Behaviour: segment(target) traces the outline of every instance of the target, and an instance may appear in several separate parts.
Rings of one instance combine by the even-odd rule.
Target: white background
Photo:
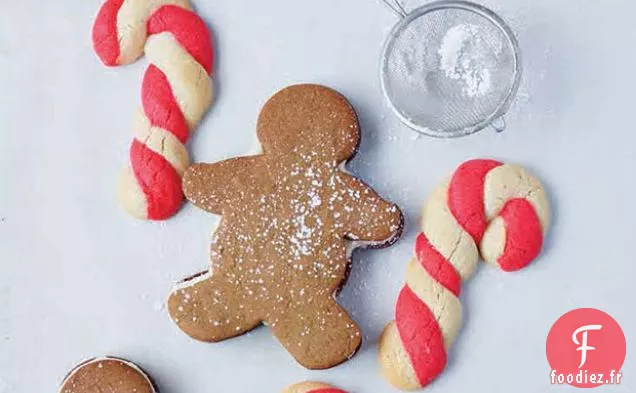
[[[127,154],[145,61],[120,69],[105,69],[93,53],[89,34],[100,0],[0,0],[0,393],[54,392],[66,372],[84,358],[105,354],[123,356],[139,363],[154,376],[162,393],[279,392],[284,385],[309,378],[331,382],[356,393],[392,392],[379,375],[375,348],[379,332],[390,317],[417,230],[420,206],[437,182],[463,160],[475,157],[493,157],[525,165],[545,182],[554,208],[554,222],[543,255],[524,272],[509,275],[483,265],[462,292],[466,323],[450,356],[450,366],[428,392],[539,392],[575,390],[548,386],[549,367],[545,355],[545,338],[553,322],[565,312],[578,307],[597,307],[609,313],[623,326],[628,344],[623,386],[598,388],[598,392],[630,392],[636,390],[634,296],[636,223],[636,140],[634,127],[636,76],[636,4],[631,0],[490,0],[485,3],[500,13],[518,34],[524,57],[525,76],[521,90],[508,116],[509,129],[501,135],[489,130],[459,140],[418,139],[392,116],[381,95],[377,72],[381,45],[397,18],[376,0],[266,0],[196,0],[195,6],[214,31],[217,57],[215,75],[217,94],[213,107],[189,144],[195,161],[210,162],[244,153],[253,146],[255,122],[260,106],[278,89],[296,82],[320,82],[345,93],[358,110],[364,130],[361,151],[349,168],[403,208],[407,219],[405,238],[390,250],[356,252],[351,280],[339,299],[358,320],[367,338],[360,353],[350,362],[329,371],[309,372],[296,364],[263,327],[246,336],[212,346],[191,340],[175,328],[162,305],[174,282],[206,267],[208,243],[214,218],[188,205],[172,220],[159,224],[136,221],[121,212],[115,200],[115,181]]]

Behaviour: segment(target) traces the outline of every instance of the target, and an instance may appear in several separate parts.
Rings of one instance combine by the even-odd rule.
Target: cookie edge
[[[152,389],[152,393],[158,393],[158,388],[157,390],[156,385],[148,373],[144,371],[141,367],[132,362],[122,358],[110,356],[104,356],[100,357],[95,357],[87,359],[77,365],[70,371],[66,375],[63,379],[58,390],[59,393],[63,393],[62,389],[63,389],[65,384],[78,372],[84,367],[96,363],[104,361],[115,361],[123,364],[131,368],[135,371],[142,375]]]

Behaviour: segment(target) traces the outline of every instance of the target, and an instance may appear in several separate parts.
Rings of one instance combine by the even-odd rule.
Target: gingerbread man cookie
[[[102,357],[89,360],[81,364],[71,371],[62,383],[59,393],[128,393],[132,392],[139,393],[157,393],[149,377],[137,366],[130,362],[115,358],[109,357]]]
[[[168,302],[170,314],[181,330],[201,341],[216,342],[240,335],[264,322],[293,357],[304,366],[311,369],[330,368],[350,358],[360,346],[361,339],[359,327],[336,302],[334,296],[345,282],[352,249],[363,245],[379,247],[389,245],[400,236],[403,220],[400,210],[394,205],[381,199],[372,189],[342,169],[342,165],[355,154],[361,136],[356,114],[346,99],[334,90],[319,85],[296,85],[280,91],[265,104],[258,121],[257,132],[263,151],[260,155],[235,158],[213,164],[196,164],[186,171],[183,184],[186,197],[196,206],[222,218],[211,242],[211,270],[183,282],[172,294]]]
[[[395,308],[395,319],[386,326],[379,343],[379,356],[383,375],[393,386],[407,390],[418,389],[431,383],[446,367],[448,350],[453,344],[461,326],[462,308],[459,297],[462,283],[472,276],[480,257],[504,271],[511,272],[524,268],[539,255],[550,220],[550,210],[547,196],[540,182],[522,167],[492,160],[480,159],[466,162],[459,166],[451,177],[434,190],[423,209],[422,232],[417,238],[415,248],[416,257],[407,265],[406,284],[400,293]]]
[[[298,383],[290,386],[284,389],[282,393],[348,393],[344,391],[327,384],[320,382],[305,381],[307,382]]]

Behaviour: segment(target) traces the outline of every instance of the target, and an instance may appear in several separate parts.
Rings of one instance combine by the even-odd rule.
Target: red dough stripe
[[[152,16],[149,20],[147,26],[149,35],[165,32],[170,32],[175,38],[197,62],[201,64],[208,74],[212,71],[213,57],[212,44],[209,31],[204,22],[198,15],[188,10],[172,5],[167,5],[159,8]]]
[[[125,0],[107,0],[103,5],[99,12],[93,27],[92,38],[95,51],[104,64],[108,66],[117,66],[120,52],[117,29],[117,14]]]
[[[433,278],[456,296],[460,296],[461,286],[461,278],[454,266],[441,255],[433,246],[425,236],[424,234],[419,234],[416,240],[416,255],[421,265],[429,274]]]
[[[168,80],[164,73],[154,65],[150,65],[145,74],[142,87],[142,101],[143,109],[152,126],[159,127],[169,131],[184,144],[188,138],[189,132],[187,123],[177,103]]]
[[[146,197],[147,203],[147,214],[149,219],[154,220],[160,220],[165,219],[171,216],[178,210],[181,205],[183,197],[181,189],[181,179],[176,171],[165,158],[150,149],[138,140],[134,140],[130,149],[130,158],[133,171],[137,181]]]
[[[502,256],[498,259],[498,263],[503,270],[508,272],[520,270],[525,267],[534,259],[538,256],[543,244],[543,234],[540,221],[534,208],[527,200],[519,198],[520,199],[512,199],[505,204],[500,214],[504,221],[506,232],[506,240]]]
[[[448,205],[451,212],[463,229],[473,238],[476,243],[479,243],[487,226],[487,222],[484,209],[484,180],[488,172],[497,167],[504,164],[498,161],[481,159],[468,161],[459,166],[453,175],[448,188]]]
[[[426,304],[422,302],[407,284],[401,291],[397,302],[395,319],[397,327],[403,346],[408,354],[417,377],[422,387],[426,386],[444,370],[447,362],[447,356],[444,346],[442,332],[433,313]]]

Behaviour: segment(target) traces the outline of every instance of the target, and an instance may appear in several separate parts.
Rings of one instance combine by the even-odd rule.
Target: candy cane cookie
[[[290,386],[284,389],[282,393],[348,393],[344,391],[324,383],[318,382],[305,381],[307,382],[298,383]]]
[[[107,0],[100,9],[93,28],[93,43],[96,53],[106,66],[129,65],[145,53],[150,64],[146,71],[142,85],[142,108],[136,116],[133,127],[135,137],[130,149],[130,164],[124,171],[120,179],[118,194],[120,202],[129,213],[138,218],[153,220],[167,219],[176,213],[183,201],[181,178],[189,163],[188,153],[184,145],[193,129],[198,125],[212,100],[212,86],[210,77],[213,61],[213,52],[210,34],[203,20],[193,12],[188,0]]]
[[[461,283],[472,275],[480,257],[507,272],[517,271],[528,265],[540,252],[550,219],[549,203],[541,183],[521,167],[484,159],[468,161],[460,165],[449,179],[436,188],[424,206],[421,232],[416,241],[416,257],[407,265],[406,284],[400,292],[395,309],[395,319],[386,326],[379,343],[379,358],[383,375],[394,386],[407,391],[425,387],[443,371],[447,363],[447,353],[454,341],[461,325],[462,307],[459,299]]]
[[[65,378],[58,393],[128,393],[132,392],[139,393],[156,393],[156,390],[148,375],[133,363],[121,359],[109,357],[103,357],[101,358],[95,358],[82,363],[72,370]]]

